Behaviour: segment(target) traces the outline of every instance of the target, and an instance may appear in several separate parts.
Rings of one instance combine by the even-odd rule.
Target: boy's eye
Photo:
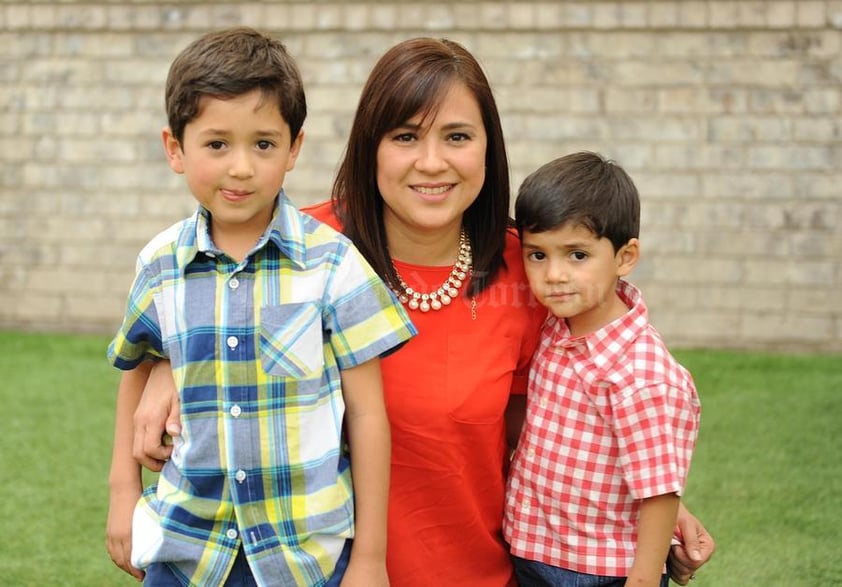
[[[257,144],[258,149],[265,150],[271,149],[274,145],[271,141],[267,140],[261,140],[257,142]]]
[[[588,255],[585,253],[581,251],[575,251],[571,253],[571,256],[574,260],[581,261],[586,259]]]
[[[545,255],[543,252],[539,251],[534,251],[528,254],[528,259],[535,261],[540,261],[544,259],[545,259]]]
[[[223,149],[225,145],[223,141],[217,140],[215,140],[208,143],[208,147],[213,150],[218,150]]]

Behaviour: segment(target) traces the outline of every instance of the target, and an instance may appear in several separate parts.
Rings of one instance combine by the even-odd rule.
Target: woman
[[[345,232],[407,307],[420,333],[403,348],[382,361],[385,397],[393,436],[387,560],[391,584],[398,586],[463,585],[497,587],[514,584],[510,559],[501,532],[507,448],[507,418],[510,438],[517,438],[529,364],[544,313],[531,297],[524,277],[517,237],[508,227],[509,197],[508,166],[499,114],[488,82],[475,58],[455,42],[423,38],[405,41],[390,49],[375,65],[364,88],[330,202],[306,209],[309,213]],[[157,401],[138,412],[137,451],[144,465],[167,455],[157,445],[164,408],[162,394],[156,393]],[[677,547],[675,579],[681,583],[713,553],[713,541],[696,520],[684,510],[678,523],[684,536],[700,536],[700,544],[688,538],[688,547],[702,550],[697,562]]]

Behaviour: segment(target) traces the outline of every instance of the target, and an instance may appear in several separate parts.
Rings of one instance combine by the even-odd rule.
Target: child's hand
[[[378,562],[359,559],[355,561],[353,555],[352,556],[339,587],[389,587],[389,582],[386,569],[385,561],[382,560]]]
[[[131,565],[130,559],[131,551],[131,534],[133,513],[141,492],[136,488],[116,489],[112,488],[110,498],[106,532],[106,547],[113,562],[124,571],[136,578],[139,582],[143,580],[145,573]]]

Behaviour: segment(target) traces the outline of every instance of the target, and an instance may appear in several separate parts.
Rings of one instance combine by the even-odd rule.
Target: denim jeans
[[[166,563],[154,563],[147,568],[143,584],[147,587],[180,587],[184,585]],[[230,573],[224,584],[224,587],[257,587],[257,584],[251,572],[242,548],[240,548]],[[346,540],[343,550],[337,563],[333,574],[324,587],[338,587],[349,562],[352,540]]]
[[[516,577],[520,587],[624,587],[627,577],[598,576],[576,572],[538,562],[525,559],[512,555]],[[668,587],[668,577],[665,573],[661,580],[660,587]]]

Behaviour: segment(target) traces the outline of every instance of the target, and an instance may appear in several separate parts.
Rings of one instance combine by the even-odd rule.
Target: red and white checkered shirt
[[[621,279],[617,292],[631,310],[599,331],[573,339],[564,320],[549,316],[530,373],[526,422],[509,476],[503,533],[516,556],[583,573],[608,576],[627,576],[634,560],[640,500],[670,493],[681,493],[686,480],[699,426],[700,404],[691,375],[671,356],[657,332],[648,322],[648,312],[638,289]]]

